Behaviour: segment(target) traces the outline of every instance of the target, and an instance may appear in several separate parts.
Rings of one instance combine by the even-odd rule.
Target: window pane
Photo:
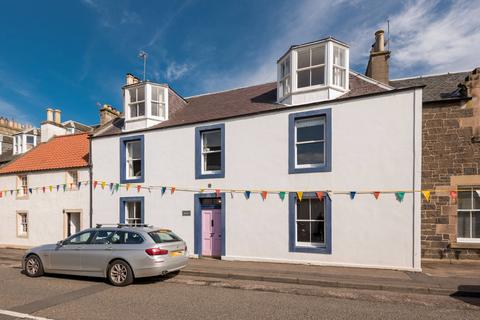
[[[160,116],[160,111],[159,113],[160,108],[160,104],[155,102],[151,102],[152,109],[151,114],[152,112],[152,116]]]
[[[313,65],[324,64],[325,62],[325,47],[318,47],[312,49],[312,67]]]
[[[297,145],[297,165],[314,164],[320,164],[324,163],[324,142],[315,142],[317,143],[312,143]]]
[[[28,136],[27,135],[26,140],[28,144],[33,144],[34,142],[34,137],[32,136]]]
[[[298,68],[302,68],[310,66],[310,54],[309,50],[305,50],[307,51],[299,52],[298,53]]]
[[[152,91],[152,95],[151,99],[154,101],[159,101],[159,88],[157,87],[152,86],[151,93]]]
[[[141,165],[141,160],[133,160],[132,163],[132,176],[136,177],[140,177],[142,176]]]
[[[310,242],[310,222],[297,222],[297,241],[300,242]]]
[[[297,220],[308,220],[310,219],[309,208],[309,201],[308,199],[304,199],[301,201],[297,201]]]
[[[221,137],[220,130],[216,130],[214,131],[208,131],[203,133],[203,143],[204,151],[208,151],[221,150]]]
[[[458,237],[463,238],[470,238],[470,212],[458,212],[458,219],[457,223],[458,229]]]
[[[472,192],[470,191],[459,191],[458,194],[458,209],[472,209],[472,198],[471,200]]]
[[[285,70],[284,76],[289,75],[290,73],[290,57],[288,57],[285,61],[284,63],[285,65],[284,71]]]
[[[114,231],[104,230],[100,230],[102,231],[98,231],[93,241],[91,242],[94,244],[104,244],[106,243],[108,238],[113,232]]]
[[[213,153],[209,153],[205,154],[205,166],[204,170],[207,171],[217,171],[221,170],[221,152],[215,152]]]
[[[334,85],[340,86],[341,87],[345,87],[345,70],[338,68],[334,67],[333,69]]]
[[[139,103],[138,106],[138,116],[144,116],[145,114],[145,103],[143,102],[141,103]]]
[[[334,47],[334,59],[333,63],[336,65],[340,66],[345,67],[345,50],[337,47]]]
[[[474,209],[480,209],[480,198],[476,190],[479,190],[477,186],[473,191],[473,196],[474,204],[473,202]]]
[[[320,67],[312,69],[311,70],[311,85],[315,85],[324,84],[324,67]]]
[[[311,242],[320,243],[324,243],[324,222],[312,222],[310,223],[311,227]]]
[[[317,117],[313,118],[298,120],[296,121],[297,133],[297,142],[313,141],[318,140],[324,140],[324,117]]]
[[[132,142],[127,142],[127,151],[128,151],[127,155],[128,159],[140,159],[141,157],[141,142],[139,141],[130,141]]]
[[[145,100],[145,87],[141,87],[137,88],[137,101],[141,101]]]
[[[68,240],[66,244],[85,244],[88,240],[92,234],[91,232],[85,232],[83,233],[78,235]]]
[[[319,199],[311,199],[311,219],[314,220],[324,220],[324,201],[321,202]]]
[[[298,88],[306,87],[310,86],[310,70],[306,70],[298,72]]]
[[[137,101],[136,94],[136,89],[129,89],[130,101],[131,102],[135,102]]]
[[[480,238],[480,212],[472,212],[472,238]]]
[[[138,116],[137,109],[137,105],[135,104],[133,105],[131,105],[130,108],[130,117],[136,117]]]

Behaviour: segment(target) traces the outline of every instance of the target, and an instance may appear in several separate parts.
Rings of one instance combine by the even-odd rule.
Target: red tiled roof
[[[40,144],[15,160],[0,168],[0,174],[14,173],[36,171],[61,169],[70,168],[84,167],[88,166],[89,152],[89,146],[88,133],[83,133],[71,135],[57,136],[44,143]]]

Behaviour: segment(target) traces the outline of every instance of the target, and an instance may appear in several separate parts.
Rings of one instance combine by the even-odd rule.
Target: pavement
[[[480,298],[480,262],[436,261],[423,261],[422,266],[423,272],[414,272],[378,269],[335,267],[257,262],[228,261],[212,259],[190,259],[188,267],[182,270],[181,274],[185,276],[218,279],[243,280],[272,283],[293,284],[334,288],[344,288],[368,290],[376,290],[422,294],[432,294],[465,297],[475,297]],[[0,249],[0,265],[18,266],[24,251],[12,249]]]

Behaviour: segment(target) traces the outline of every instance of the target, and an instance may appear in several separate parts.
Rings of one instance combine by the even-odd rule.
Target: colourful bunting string
[[[279,196],[282,201],[284,200],[286,193],[282,191],[283,192],[279,192]]]
[[[455,201],[457,197],[457,191],[450,191],[450,196],[453,201]]]
[[[171,187],[171,194],[173,195],[176,189],[175,187]]]
[[[396,192],[395,194],[397,201],[402,202],[404,198],[405,192]]]
[[[93,185],[94,189],[96,189],[98,182],[99,181],[94,181]]]
[[[297,197],[299,201],[302,201],[303,193],[304,192],[298,191],[297,193]]]
[[[161,187],[161,195],[163,196],[166,191],[166,187]]]
[[[141,188],[141,185],[137,185],[136,189],[137,187],[137,192],[140,192]]]
[[[217,197],[220,197],[221,196],[221,192],[220,189],[215,189],[215,193]]]
[[[267,196],[268,193],[266,191],[262,191],[261,194],[263,200],[266,200]]]
[[[381,192],[376,191],[374,192],[373,193],[373,194],[376,200],[377,198],[378,200],[380,193]]]

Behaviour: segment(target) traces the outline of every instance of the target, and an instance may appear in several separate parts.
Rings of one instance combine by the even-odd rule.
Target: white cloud
[[[165,74],[167,81],[174,81],[180,78],[193,68],[193,66],[186,63],[180,64],[175,63],[177,62],[170,62],[167,67]]]

